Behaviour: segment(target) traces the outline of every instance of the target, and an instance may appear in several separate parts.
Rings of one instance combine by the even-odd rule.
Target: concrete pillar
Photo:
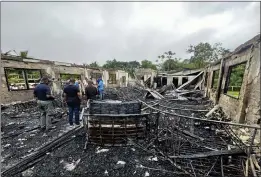
[[[182,84],[182,79],[183,77],[182,76],[178,76],[178,86],[181,86]]]
[[[172,84],[173,80],[173,76],[167,76],[167,85]]]
[[[146,73],[144,76],[144,80],[145,82],[148,78],[148,75]]]
[[[107,70],[104,70],[103,73],[103,79],[105,86],[109,86],[108,85],[109,74]]]
[[[153,86],[154,82],[154,78],[156,75],[153,71],[151,74],[151,86]]]

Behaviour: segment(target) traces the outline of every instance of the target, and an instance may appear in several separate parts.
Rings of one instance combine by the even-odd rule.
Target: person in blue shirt
[[[79,88],[79,84],[78,81],[75,81],[75,85]]]
[[[73,126],[73,118],[75,115],[75,123],[76,125],[80,125],[79,120],[79,115],[81,100],[80,96],[81,97],[79,88],[75,85],[75,81],[74,79],[70,79],[70,81],[69,85],[64,88],[64,95],[67,105],[69,109],[69,122],[70,126]]]
[[[54,96],[51,95],[51,90],[49,86],[50,81],[49,81],[48,77],[43,77],[40,82],[40,84],[35,87],[34,90],[34,96],[37,100],[37,103],[41,113],[40,122],[40,126],[42,130],[47,130],[51,129],[51,121],[50,116],[49,116],[52,103],[52,100],[54,100]]]
[[[103,100],[104,86],[104,84],[102,78],[101,77],[97,80],[98,84],[98,93],[101,100]]]

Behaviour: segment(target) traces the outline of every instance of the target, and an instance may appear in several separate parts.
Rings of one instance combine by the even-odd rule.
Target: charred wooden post
[[[216,95],[214,96],[216,96],[215,100],[215,104],[218,104],[221,93],[222,80],[223,78],[222,79],[224,70],[224,66],[225,62],[224,64],[224,59],[221,59],[220,69],[219,74],[219,78],[217,88]]]
[[[190,122],[190,133],[194,134],[194,119],[191,119]],[[194,113],[192,113],[192,117],[194,117]]]
[[[155,124],[156,128],[156,143],[158,143],[159,131],[158,133],[159,125],[160,112],[157,112],[156,117],[156,126]]]

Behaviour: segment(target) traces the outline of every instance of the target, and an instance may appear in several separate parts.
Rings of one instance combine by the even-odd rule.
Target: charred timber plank
[[[159,99],[163,99],[164,98],[161,94],[156,91],[150,89],[146,89],[147,93],[145,96],[146,98],[150,93],[154,98]]]
[[[204,78],[198,82],[194,88],[195,91],[199,86],[200,91],[201,90],[201,86],[204,80]]]
[[[202,121],[216,123],[230,125],[242,127],[252,128],[261,129],[261,127],[254,125],[250,125],[237,123],[231,122],[220,121],[214,120],[205,119],[194,117],[178,114],[169,112],[155,108],[151,106],[140,100],[138,101],[140,101],[145,105],[156,111],[170,115],[180,117],[180,118],[191,119]]]
[[[131,135],[132,132],[136,132],[134,133],[139,132],[144,132],[144,129],[140,130],[132,130],[128,131],[123,129],[122,131],[101,131],[103,130],[99,131],[98,130],[96,131],[89,131],[91,135],[92,134],[111,134],[113,132],[116,134],[122,134],[126,132],[126,133],[130,133]]]
[[[92,124],[99,124],[99,123],[107,125],[105,124],[109,124],[108,125],[112,124],[113,120],[114,120],[115,125],[116,124],[123,125],[125,125],[124,122],[125,124],[124,120],[126,119],[119,120],[115,120],[113,119],[109,120],[110,119],[106,120],[101,120],[97,119],[99,120],[89,120],[89,123]],[[133,120],[130,120],[126,121],[126,124],[135,124],[135,121]]]
[[[133,117],[146,116],[151,114],[149,113],[135,114],[89,114],[85,113],[84,116],[88,116],[103,117]]]
[[[125,122],[123,121],[127,118],[128,120],[128,121],[132,122],[138,120],[136,119],[141,120],[146,119],[146,117],[111,117],[112,118],[106,117],[90,117],[90,121],[95,121],[93,122],[97,121],[104,122],[108,122],[113,121],[117,123],[117,122],[121,124]]]
[[[91,142],[94,142],[102,144],[107,143],[111,143],[112,145],[116,143],[125,143],[127,142],[126,138],[122,137],[113,137],[113,140],[112,137],[103,138],[99,138],[95,137],[94,138],[90,138]],[[136,140],[140,140],[144,139],[144,136],[134,137],[136,136],[132,136],[128,138],[134,138]]]
[[[211,109],[205,116],[208,117],[214,113],[220,106],[219,105],[215,105],[217,106],[213,106],[215,107]]]
[[[142,108],[141,111],[144,111],[150,108],[148,107],[144,107],[146,108]],[[153,107],[159,105],[159,103],[156,103],[152,105]]]
[[[169,156],[170,158],[175,159],[187,159],[204,158],[216,156],[232,155],[236,155],[245,154],[241,149],[236,149],[234,150],[227,150],[213,151],[201,153],[188,155],[171,156]]]
[[[159,106],[165,108],[175,110],[189,111],[196,112],[208,112],[208,110],[202,110],[190,109],[176,108],[164,106],[160,104],[159,105]],[[152,106],[153,106],[153,105],[152,104]]]
[[[39,149],[33,154],[32,155],[27,157],[13,166],[6,170],[1,173],[1,176],[8,177],[13,176],[29,168],[31,168],[30,167],[32,163],[35,164],[34,162],[39,160],[38,159],[45,155],[46,153],[47,152],[59,147],[66,142],[67,142],[72,139],[68,138],[79,131],[84,127],[77,127],[67,132],[61,136],[50,142],[45,145]]]
[[[145,127],[126,127],[126,130],[129,131],[143,130]],[[111,131],[111,127],[103,127],[102,129],[102,133],[103,132]],[[98,127],[90,127],[89,130],[92,131],[100,131]],[[125,130],[125,127],[119,128],[115,128],[114,126],[114,130],[115,132]]]
[[[189,81],[185,83],[178,88],[176,89],[178,90],[182,89],[189,85],[202,74],[205,72],[203,71],[202,71],[192,79]]]
[[[142,135],[143,137],[144,133],[144,132],[135,133],[137,132],[133,133],[123,134],[125,133],[119,134],[92,134],[88,137],[95,138],[100,138],[101,136],[104,137],[113,137],[111,136],[118,137],[123,137],[130,136],[134,136],[139,135],[137,136]]]

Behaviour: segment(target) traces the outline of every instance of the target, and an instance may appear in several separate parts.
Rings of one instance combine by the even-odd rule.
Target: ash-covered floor
[[[190,175],[184,175],[183,171],[178,169],[166,159],[160,159],[154,154],[153,147],[143,150],[148,145],[148,141],[140,142],[140,146],[134,143],[128,146],[120,147],[101,147],[89,144],[84,152],[84,147],[86,139],[84,130],[74,135],[73,140],[50,152],[46,153],[42,160],[32,167],[14,176],[20,177],[31,176],[45,177],[72,176],[196,176],[220,176],[221,164],[214,158],[178,161],[174,161],[185,168]],[[39,120],[39,113],[36,108],[34,102],[30,102],[21,106],[21,105],[12,106],[2,111],[2,125],[1,129],[2,137],[2,171],[6,170],[34,152],[41,147],[70,130],[67,120],[66,109],[54,104],[53,119],[53,127],[55,128],[48,132],[43,132],[38,128]],[[123,88],[119,89],[108,89],[104,98],[111,99],[132,100],[141,99],[151,105],[156,102],[160,104],[158,109],[187,116],[191,116],[205,118],[205,114],[214,107],[212,103],[206,99],[187,100],[167,99],[160,100],[148,99],[143,99],[144,91],[138,89]],[[205,139],[202,143],[193,138],[181,135],[186,139],[180,148],[180,154],[190,154],[214,150],[227,149],[227,144],[233,144],[233,140],[224,133],[224,127],[221,125],[195,121],[195,136]],[[223,166],[226,176],[244,176],[241,166],[244,156],[233,156],[229,163],[224,162]],[[229,121],[220,109],[209,117],[208,119]],[[162,125],[168,127],[167,123],[173,120],[163,114],[161,115]],[[160,147],[170,148],[167,140],[162,140]],[[162,130],[162,137],[167,137],[169,133]],[[176,137],[182,137],[177,132]]]
[[[43,131],[39,128],[39,123],[40,113],[37,109],[35,102],[30,101],[25,103],[17,104],[13,106],[10,106],[2,111],[2,115],[1,130],[2,136],[1,140],[2,148],[2,153],[1,151],[2,159],[1,163],[2,165],[2,171],[9,168],[34,152],[38,149],[59,136],[70,130],[67,124],[67,118],[65,112],[65,110],[61,108],[54,105],[51,116],[52,120],[52,128],[49,132]]]

